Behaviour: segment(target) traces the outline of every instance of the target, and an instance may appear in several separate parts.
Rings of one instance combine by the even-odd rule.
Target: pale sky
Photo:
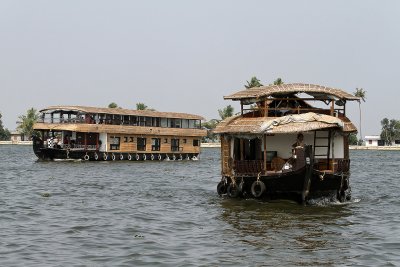
[[[335,87],[353,93],[358,86],[367,91],[367,102],[362,103],[363,117],[363,135],[379,134],[381,118],[400,119],[400,91],[398,85],[400,70],[400,1],[344,0],[327,1],[317,0],[236,1],[232,0],[203,0],[199,1],[181,0],[156,1],[44,0],[0,0],[0,107],[4,126],[10,130],[15,130],[17,118],[31,108],[41,109],[51,105],[83,105],[105,107],[111,102],[116,102],[119,106],[135,109],[136,102],[142,102],[159,111],[187,112],[204,116],[207,120],[218,117],[218,109],[233,103],[237,112],[239,108],[237,102],[225,101],[222,96],[244,89],[244,85],[252,76],[256,76],[267,85],[280,76],[285,83],[303,82]],[[347,106],[348,115],[358,128],[358,102],[350,102]]]

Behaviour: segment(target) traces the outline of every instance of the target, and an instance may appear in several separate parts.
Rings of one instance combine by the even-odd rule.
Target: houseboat
[[[201,138],[206,135],[206,130],[201,129],[201,122],[204,118],[197,115],[167,112],[160,112],[148,110],[131,110],[119,108],[101,108],[82,106],[51,106],[40,111],[40,117],[33,127],[38,134],[33,136],[33,150],[37,157],[44,160],[71,159],[77,159],[98,161],[117,160],[199,160]]]
[[[350,199],[350,165],[348,140],[351,133],[355,133],[357,129],[346,116],[346,101],[361,101],[358,97],[338,89],[310,84],[295,83],[290,84],[263,86],[246,89],[223,98],[240,102],[241,110],[240,114],[226,119],[217,126],[214,132],[220,135],[221,143],[221,150],[222,178],[217,187],[217,192],[221,195],[225,194],[231,197],[250,197],[272,199],[282,198],[295,200],[304,204],[310,199],[320,197],[332,197],[342,202]]]

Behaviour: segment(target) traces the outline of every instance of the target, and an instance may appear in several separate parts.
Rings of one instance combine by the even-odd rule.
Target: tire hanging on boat
[[[265,185],[262,181],[258,180],[257,180],[255,181],[254,181],[251,187],[251,191],[253,196],[257,198],[261,197],[265,190],[266,190],[266,186]]]
[[[87,154],[84,156],[84,160],[87,161],[89,160],[89,155]]]
[[[150,158],[153,162],[154,158],[154,156],[155,155],[151,154]]]
[[[123,160],[124,158],[123,154],[121,152],[120,156],[120,160]]]
[[[112,153],[112,159],[114,162],[116,158],[114,153]]]
[[[183,158],[182,154],[179,155],[179,160],[182,160]]]
[[[108,160],[108,155],[105,153],[103,153],[103,160],[106,161]]]
[[[232,183],[229,184],[227,188],[227,193],[229,197],[234,198],[238,197],[240,193],[241,193],[237,184],[232,182]]]
[[[176,158],[175,154],[173,154],[172,159],[172,160],[176,160]]]
[[[224,181],[220,181],[217,186],[217,192],[220,196],[227,193],[227,189],[226,182]]]
[[[146,154],[143,154],[143,160],[146,161],[147,157],[146,159]]]
[[[137,153],[135,157],[137,161],[140,159],[139,153],[138,155]]]
[[[99,158],[98,154],[96,152],[94,155],[94,159],[97,161]]]
[[[158,154],[158,160],[161,161],[162,159],[162,158],[161,154]]]
[[[128,154],[128,160],[131,161],[132,159],[132,155],[130,154]]]

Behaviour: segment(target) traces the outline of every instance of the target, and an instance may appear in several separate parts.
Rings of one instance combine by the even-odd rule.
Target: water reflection
[[[311,206],[302,206],[290,201],[263,202],[252,199],[246,200],[221,199],[220,203],[222,210],[219,218],[233,227],[240,242],[260,248],[269,249],[283,249],[288,248],[312,252],[334,248],[339,250],[343,249],[347,246],[343,241],[343,228],[348,227],[352,224],[348,219],[352,215],[352,211],[345,205]],[[329,263],[329,258],[323,260],[318,263]],[[296,259],[291,259],[291,263],[296,262]]]

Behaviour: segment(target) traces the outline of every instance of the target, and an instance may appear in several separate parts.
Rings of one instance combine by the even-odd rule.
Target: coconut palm
[[[354,95],[358,97],[364,102],[365,102],[366,96],[366,91],[361,88],[356,88],[356,92],[354,92]],[[359,102],[359,114],[360,118],[359,122],[360,134],[360,140],[362,143],[362,116],[361,105],[361,101],[357,101]]]
[[[250,88],[263,86],[263,84],[261,84],[259,79],[256,79],[258,78],[254,76],[250,79],[250,83],[249,81],[245,81],[247,82],[247,85],[244,86],[248,89]]]

